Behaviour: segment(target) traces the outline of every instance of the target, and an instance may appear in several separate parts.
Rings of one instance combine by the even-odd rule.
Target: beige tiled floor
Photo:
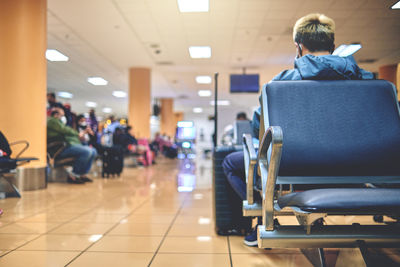
[[[33,192],[23,192],[22,199],[10,198],[0,200],[0,207],[4,209],[4,213],[0,218],[0,267],[29,266],[72,266],[95,267],[144,266],[307,266],[312,266],[305,256],[297,249],[279,249],[267,250],[246,247],[243,243],[243,237],[233,236],[227,237],[215,235],[212,206],[211,176],[211,162],[202,160],[196,162],[203,175],[197,174],[198,184],[192,192],[178,192],[178,160],[159,159],[157,164],[148,168],[125,168],[123,175],[119,178],[105,179],[95,178],[93,183],[84,185],[50,184],[47,189]],[[343,250],[341,259],[336,262],[336,266],[362,266],[359,255],[353,251]],[[400,263],[400,250],[386,250],[390,262]],[[285,217],[280,222],[289,223],[297,223],[293,218]],[[332,218],[343,223],[351,222],[350,218]]]

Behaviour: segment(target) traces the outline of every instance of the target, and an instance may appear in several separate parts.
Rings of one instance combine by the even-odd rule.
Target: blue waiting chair
[[[381,80],[369,81],[277,81],[266,84],[262,91],[262,109],[260,130],[262,134],[258,156],[255,152],[249,136],[244,137],[245,156],[247,171],[248,192],[247,199],[244,203],[244,214],[250,216],[262,215],[263,224],[258,227],[258,247],[263,248],[318,248],[322,260],[323,248],[362,247],[400,247],[400,227],[398,223],[379,225],[360,225],[356,222],[352,225],[323,225],[320,220],[329,215],[384,215],[398,219],[400,215],[400,189],[390,185],[400,184],[400,116],[395,87],[391,83]],[[282,214],[294,214],[300,225],[275,225],[273,219]],[[253,179],[254,167],[258,163],[259,180],[262,203],[254,203],[255,183]],[[290,189],[285,195],[281,189],[283,185],[289,185]],[[303,191],[295,191],[296,185],[302,185]]]

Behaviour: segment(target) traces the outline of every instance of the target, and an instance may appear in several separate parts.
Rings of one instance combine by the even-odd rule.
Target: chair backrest
[[[237,120],[239,121],[235,121],[234,128],[234,132],[233,143],[237,145],[242,145],[243,141],[243,134],[252,134],[253,132],[251,126],[251,121],[247,120]]]
[[[283,131],[283,147],[279,175],[284,176],[371,176],[400,175],[400,123],[399,108],[394,87],[391,83],[381,80],[357,81],[277,81],[266,84],[263,89],[263,106],[264,126],[280,126]]]

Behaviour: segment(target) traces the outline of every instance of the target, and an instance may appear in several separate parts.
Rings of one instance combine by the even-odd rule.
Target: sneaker
[[[258,246],[257,233],[257,229],[258,225],[245,237],[244,242],[244,244],[248,246],[253,247]]]
[[[81,176],[80,179],[85,182],[92,182],[94,181],[86,176]]]
[[[84,184],[85,182],[80,179],[75,177],[73,178],[70,176],[68,176],[67,182],[73,184]]]

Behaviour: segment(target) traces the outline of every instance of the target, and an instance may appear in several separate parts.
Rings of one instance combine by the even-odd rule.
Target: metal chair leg
[[[326,267],[325,253],[324,252],[323,248],[304,248],[299,250],[301,250],[301,251],[311,263],[313,266],[318,267]]]

